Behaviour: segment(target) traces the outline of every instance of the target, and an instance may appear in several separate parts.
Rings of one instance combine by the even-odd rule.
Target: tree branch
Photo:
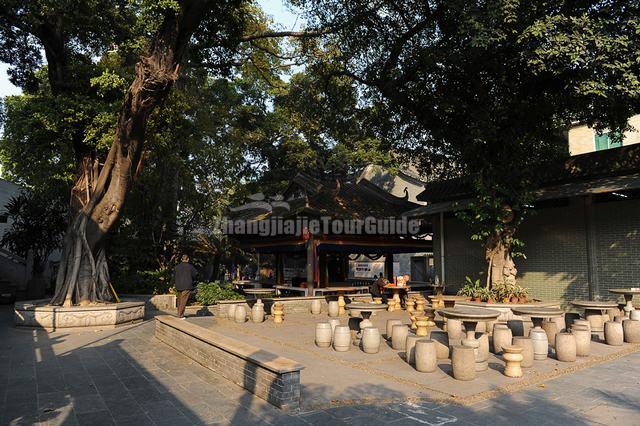
[[[254,40],[269,38],[289,37],[296,38],[309,38],[316,37],[330,33],[330,30],[317,30],[313,31],[270,31],[262,33],[252,34],[246,35],[240,38],[240,42],[246,42]]]

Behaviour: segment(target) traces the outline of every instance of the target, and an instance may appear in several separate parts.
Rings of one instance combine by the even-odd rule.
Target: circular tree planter
[[[49,299],[42,300],[22,301],[14,304],[14,325],[21,327],[35,327],[50,330],[65,328],[80,328],[84,327],[101,328],[113,328],[118,326],[143,320],[145,311],[145,301],[125,302],[92,306],[81,306],[65,307],[48,305]]]

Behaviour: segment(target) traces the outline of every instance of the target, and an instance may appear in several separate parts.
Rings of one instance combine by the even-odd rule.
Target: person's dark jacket
[[[193,284],[195,279],[197,275],[197,271],[194,266],[187,262],[182,262],[175,267],[175,287],[177,291],[186,290],[191,290],[194,288]]]

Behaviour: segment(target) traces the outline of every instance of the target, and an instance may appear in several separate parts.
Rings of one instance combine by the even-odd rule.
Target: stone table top
[[[500,316],[501,312],[495,310],[479,308],[467,308],[460,307],[456,308],[447,308],[438,310],[438,313],[445,318],[456,319],[464,321],[483,321],[495,319]]]
[[[387,304],[366,303],[360,302],[353,302],[346,305],[345,309],[349,310],[366,311],[379,311],[377,310],[383,311],[389,308]]]
[[[527,315],[533,317],[543,317],[541,318],[550,317],[559,317],[565,314],[561,309],[556,308],[544,307],[518,307],[516,308],[512,308],[513,313],[517,315]]]
[[[610,301],[600,301],[585,300],[581,301],[572,301],[571,304],[576,307],[580,308],[591,309],[603,309],[614,308],[618,307],[618,303]]]
[[[251,295],[256,295],[265,294],[269,295],[274,293],[276,289],[268,288],[254,288],[252,289],[245,289],[242,291],[246,294]]]
[[[427,296],[430,300],[436,298],[440,300],[447,301],[467,301],[468,297],[464,296],[456,295],[429,295]]]
[[[615,294],[627,294],[629,295],[640,294],[640,288],[636,287],[637,288],[619,288],[609,289],[608,291]]]

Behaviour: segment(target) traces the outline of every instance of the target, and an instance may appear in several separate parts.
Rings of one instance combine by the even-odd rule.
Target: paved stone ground
[[[157,341],[153,336],[153,322],[148,322],[115,330],[50,333],[12,328],[10,307],[0,307],[0,424],[116,424],[120,425],[271,424],[293,425],[324,424],[421,424],[434,425],[537,424],[593,424],[638,425],[640,415],[640,352],[619,359],[552,380],[540,385],[469,406],[448,405],[429,402],[347,406],[309,412],[288,414],[281,412],[260,399],[221,378]]]

